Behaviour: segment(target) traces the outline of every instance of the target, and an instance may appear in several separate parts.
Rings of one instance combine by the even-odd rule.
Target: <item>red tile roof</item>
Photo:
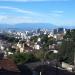
[[[0,70],[3,69],[7,70],[8,71],[19,72],[19,70],[14,62],[10,59],[4,59],[0,60]]]

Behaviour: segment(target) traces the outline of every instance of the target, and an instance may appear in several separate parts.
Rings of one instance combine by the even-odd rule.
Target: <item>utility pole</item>
[[[74,62],[73,60],[74,64],[74,67],[72,69],[73,73],[75,70],[75,48],[74,51]]]
[[[42,75],[42,72],[40,72],[40,75]]]
[[[74,50],[74,71],[75,69],[75,48]]]

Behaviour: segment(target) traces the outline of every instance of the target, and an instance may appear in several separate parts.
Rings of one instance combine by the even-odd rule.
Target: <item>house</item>
[[[6,59],[2,58],[4,59],[0,59],[0,75],[20,75],[20,72],[15,63],[10,59]]]
[[[74,67],[74,66],[64,62],[62,62],[62,68],[66,69],[67,70],[72,72],[72,70]]]
[[[18,43],[17,45],[17,49],[18,49],[20,53],[25,52],[32,52],[33,50],[34,49],[27,44],[25,43]]]
[[[24,44],[24,52],[32,52],[33,50],[34,49],[26,44]]]
[[[51,44],[53,45],[49,45],[49,49],[52,50],[57,49],[57,45],[55,44]]]
[[[34,49],[39,50],[40,49],[40,45],[36,43],[35,42]]]
[[[63,40],[64,34],[57,34],[56,37],[57,35],[56,40]]]

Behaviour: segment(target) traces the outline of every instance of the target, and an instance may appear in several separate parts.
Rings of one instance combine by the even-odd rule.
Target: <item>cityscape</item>
[[[73,0],[34,0],[0,0],[0,75],[75,75],[75,14],[74,16],[75,10],[75,1]]]

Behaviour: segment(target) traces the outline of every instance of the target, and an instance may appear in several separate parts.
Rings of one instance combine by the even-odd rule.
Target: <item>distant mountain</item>
[[[70,29],[75,29],[75,25],[66,25],[61,27],[65,28]]]
[[[20,23],[18,24],[13,25],[5,24],[0,24],[0,29],[9,29],[22,30],[31,30],[40,29],[38,28],[43,29],[53,29],[63,27],[64,28],[71,29],[75,29],[75,26],[73,25],[69,25],[61,26],[63,25],[59,26],[53,24],[47,23]]]
[[[14,28],[14,25],[4,24],[0,24],[0,29],[5,29],[10,28]]]
[[[59,27],[57,26],[52,24],[46,23],[20,23],[22,24],[17,24],[16,23],[15,28],[18,28],[28,30],[34,29],[32,30],[40,28],[41,29],[53,29]]]
[[[21,23],[19,24],[12,25],[4,24],[0,24],[0,28],[2,29],[6,29],[6,28],[10,29],[14,29],[27,30],[34,30],[39,28],[42,29],[53,29],[59,27],[57,26],[52,24],[46,23]]]
[[[8,28],[10,26],[7,24],[0,24],[0,29]]]

